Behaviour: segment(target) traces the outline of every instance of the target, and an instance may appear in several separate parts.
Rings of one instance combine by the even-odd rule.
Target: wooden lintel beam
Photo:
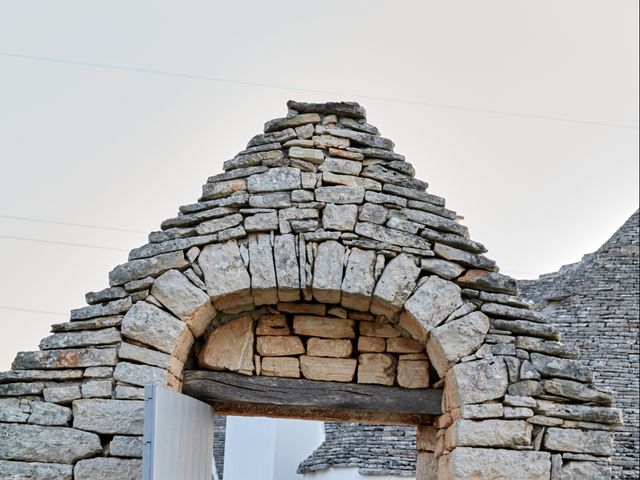
[[[211,404],[219,414],[249,416],[261,416],[370,423],[405,424],[419,424],[430,423],[433,418],[441,413],[442,390],[430,389],[410,389],[349,383],[329,382],[262,376],[249,376],[233,373],[202,370],[184,371],[183,393]]]

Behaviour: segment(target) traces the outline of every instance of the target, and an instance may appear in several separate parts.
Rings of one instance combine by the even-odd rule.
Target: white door
[[[145,391],[143,454],[143,480],[212,480],[213,431],[213,408],[209,405],[192,398],[156,385],[147,385]]]

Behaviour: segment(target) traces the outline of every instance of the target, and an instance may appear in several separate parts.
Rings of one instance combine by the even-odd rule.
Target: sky
[[[430,192],[447,197],[448,206],[463,216],[473,238],[485,244],[503,272],[518,278],[536,278],[597,249],[638,207],[638,2],[627,0],[552,0],[420,1],[233,1],[0,1],[0,371],[8,368],[17,350],[35,350],[51,324],[67,321],[69,309],[83,306],[85,292],[108,287],[107,272],[126,260],[128,250],[145,243],[146,234],[177,213],[177,206],[195,201],[206,178],[221,171],[223,162],[236,154],[267,120],[285,115],[287,99],[306,101],[353,100],[367,107],[368,118],[416,168],[418,177],[430,182]]]

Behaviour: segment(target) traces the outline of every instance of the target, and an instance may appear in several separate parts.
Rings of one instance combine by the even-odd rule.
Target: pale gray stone
[[[365,200],[374,204],[379,204],[384,205],[390,207],[399,207],[403,208],[406,207],[407,200],[401,197],[373,191],[367,191],[365,196]]]
[[[117,385],[115,389],[114,396],[116,399],[129,400],[144,400],[144,388],[134,387],[123,385]]]
[[[249,266],[251,277],[251,283],[253,299],[256,305],[276,304],[278,301],[276,276],[274,264],[273,251],[271,244],[271,236],[268,234],[254,234],[249,237],[249,253],[250,261]]]
[[[120,326],[123,316],[121,315],[113,315],[115,316],[100,317],[87,320],[68,322],[58,324],[54,324],[50,327],[52,332],[67,332],[76,331],[95,330],[112,327]]]
[[[484,303],[482,306],[482,311],[493,317],[499,317],[515,319],[522,319],[538,323],[549,323],[548,319],[542,314],[532,310],[520,308],[494,303]]]
[[[483,343],[490,326],[489,319],[482,312],[474,312],[468,315],[435,328],[430,332],[426,347],[429,359],[441,378],[445,376],[447,370],[462,358],[475,352]]]
[[[464,288],[469,288],[496,293],[509,294],[517,294],[517,287],[515,279],[496,272],[489,272],[482,270],[469,270],[461,277],[456,282]]]
[[[142,279],[148,276],[157,276],[171,269],[181,269],[189,267],[189,263],[185,258],[183,252],[179,251],[158,255],[154,257],[134,260],[118,266],[109,273],[109,279],[110,285],[121,285],[134,280]]]
[[[190,214],[218,207],[231,207],[235,208],[247,205],[249,197],[248,192],[237,192],[228,197],[215,200],[205,201],[179,207],[180,214]]]
[[[371,307],[372,313],[385,315],[390,318],[396,313],[400,311],[416,286],[417,279],[420,273],[420,269],[416,265],[415,261],[413,257],[405,254],[400,254],[387,264],[374,289]]]
[[[324,207],[322,218],[323,228],[328,230],[347,231],[353,231],[357,221],[358,207],[355,205],[338,205],[329,203]]]
[[[582,382],[593,383],[593,373],[588,366],[582,364],[575,360],[558,358],[533,352],[530,356],[531,361],[535,368],[545,377],[551,377],[562,378]]]
[[[143,431],[144,409],[144,402],[140,401],[93,399],[82,399],[73,402],[73,427],[79,429],[104,434],[141,435]]]
[[[186,277],[177,270],[170,270],[156,279],[150,293],[163,305],[175,315],[187,324],[194,336],[198,337],[202,335],[215,315],[216,311],[207,294],[197,287]]]
[[[264,128],[264,132],[267,133],[293,128],[312,123],[313,124],[322,122],[319,113],[304,113],[292,117],[280,118],[271,120],[265,123]]]
[[[387,222],[386,226],[391,228],[413,234],[417,234],[422,227],[422,225],[402,218],[393,214],[396,212],[391,211],[391,217]]]
[[[203,186],[203,192],[201,200],[214,200],[229,196],[237,192],[243,192],[247,190],[247,182],[245,178],[238,178],[234,179],[212,183],[208,183]]]
[[[490,419],[479,421],[462,419],[455,422],[447,431],[445,443],[448,448],[461,447],[479,447],[512,448],[522,446],[527,446],[531,443],[532,425],[520,420],[513,421],[505,420]]]
[[[186,359],[194,340],[193,336],[186,323],[178,319],[172,315],[146,302],[142,301],[135,304],[125,316],[122,325],[122,335],[171,355],[182,361]]]
[[[427,258],[425,259],[421,259],[421,268],[426,271],[437,275],[445,279],[450,280],[460,276],[464,272],[464,268],[455,263],[444,260],[433,258]]]
[[[480,243],[457,234],[442,232],[425,226],[420,233],[422,237],[423,237],[435,244],[441,244],[458,249],[465,252],[469,255],[475,254],[479,254],[487,252],[486,247]],[[483,261],[487,259],[481,256],[477,258],[471,257],[470,261]],[[497,270],[497,266],[493,268]]]
[[[558,342],[544,340],[539,338],[527,337],[516,337],[516,348],[545,354],[557,357],[576,359],[580,358],[579,352],[575,347],[562,344]]]
[[[355,233],[382,242],[388,243],[392,245],[417,248],[425,250],[429,250],[431,247],[430,243],[420,237],[372,223],[360,222],[356,225]]]
[[[360,208],[359,219],[362,222],[366,222],[378,224],[382,225],[386,222],[388,213],[387,209],[381,205],[379,205],[372,203],[366,203]]]
[[[40,382],[25,383],[19,382],[21,383],[13,383],[2,385],[0,385],[0,397],[22,396],[27,395],[37,395],[41,394],[44,388],[44,383]]]
[[[7,398],[5,399],[0,399],[0,422],[24,423],[28,420],[31,413],[31,404],[28,400],[15,398]]]
[[[204,248],[197,262],[203,271],[209,295],[218,309],[222,309],[250,304],[254,301],[251,296],[251,282],[249,274],[242,260],[238,246],[234,240],[226,243],[209,245]]]
[[[360,311],[368,311],[376,281],[375,272],[374,272],[377,256],[375,251],[353,248],[350,252],[342,285],[342,294],[341,303],[343,307]]]
[[[528,451],[516,451],[504,449],[495,449],[460,447],[448,454],[440,457],[439,462],[438,475],[450,480],[549,480],[550,464],[550,454],[546,452]]]
[[[505,395],[505,400],[504,398],[503,404],[507,406],[518,407],[536,408],[537,402],[533,397],[527,396]]]
[[[161,225],[162,230],[178,226],[188,226],[195,218],[200,219],[196,223],[206,219],[222,216],[234,212],[228,207],[216,207],[216,208],[199,212],[195,214],[191,218],[185,219],[189,224],[179,221],[180,217],[163,222]],[[212,183],[246,177],[255,174],[265,172],[268,168],[264,166],[250,166],[252,167],[239,168],[209,177],[207,182]],[[261,159],[277,158],[282,156],[282,151],[265,151],[268,157]],[[235,162],[240,163],[251,158],[248,153],[246,156],[240,155],[236,156]],[[260,160],[260,156],[256,156],[255,159],[258,163]]]
[[[35,370],[11,370],[4,372],[0,372],[0,384],[17,382],[22,381],[40,380],[49,381],[64,381],[80,379],[83,377],[83,371],[78,369],[79,370]]]
[[[72,480],[73,466],[71,465],[42,463],[34,462],[24,462],[0,460],[0,478],[11,480],[25,480],[29,479],[46,480]]]
[[[536,337],[552,340],[559,340],[560,336],[559,332],[553,325],[545,324],[523,320],[501,319],[492,318],[491,322],[493,328],[500,330],[512,332],[512,334]]]
[[[455,310],[447,317],[446,322],[450,322],[466,316],[471,313],[477,310],[476,306],[473,302],[465,301],[462,305]]]
[[[338,115],[351,118],[362,119],[366,118],[366,110],[356,102],[337,102],[315,103],[298,102],[293,100],[289,100],[286,105],[289,109],[299,113],[317,113],[323,115]]]
[[[118,343],[122,340],[119,331],[115,328],[106,328],[108,329],[73,332],[56,333],[47,337],[41,341],[39,347],[43,350],[88,346],[95,345],[105,345]]]
[[[538,381],[532,380],[521,380],[523,381],[516,382],[509,385],[508,389],[509,395],[520,396],[535,396],[543,394],[542,384]]]
[[[289,157],[301,159],[310,162],[314,164],[321,164],[324,160],[324,155],[323,151],[318,149],[312,148],[293,147],[289,149]]]
[[[400,318],[400,325],[412,334],[414,338],[424,342],[430,331],[442,323],[456,309],[463,304],[460,287],[451,282],[436,276],[430,276],[415,292],[407,301],[404,306],[404,310]]]
[[[183,366],[182,362],[168,354],[134,345],[129,343],[123,342],[120,347],[119,354],[120,359],[130,360],[148,365],[159,367],[164,370],[168,370],[177,376],[180,374]]]
[[[293,302],[300,299],[300,280],[298,262],[298,257],[296,252],[295,237],[290,234],[285,235],[276,235],[274,241],[274,259],[278,290],[278,298],[280,302]]]
[[[141,460],[133,459],[105,458],[91,458],[93,459],[82,460],[75,465],[74,470],[74,478],[77,480],[102,480],[107,479],[130,480],[138,480],[141,478],[142,468]]]
[[[102,450],[100,439],[96,434],[70,428],[15,424],[0,424],[0,459],[7,460],[17,460],[29,462],[57,463],[70,464],[82,459],[99,454]]]
[[[55,403],[35,401],[31,403],[31,414],[28,421],[29,424],[56,426],[68,426],[72,417],[72,413],[70,408],[55,404]]]
[[[83,383],[81,390],[82,390],[82,398],[110,398],[113,390],[113,386],[111,380],[94,380]]]
[[[390,140],[382,137],[362,132],[357,132],[349,129],[330,127],[316,126],[316,132],[320,134],[326,134],[349,139],[357,143],[370,147],[392,151],[394,147],[394,143]]]
[[[553,417],[584,422],[595,422],[605,424],[622,425],[622,413],[620,409],[616,408],[597,406],[569,404],[563,404],[540,400],[535,413]]]
[[[316,201],[328,203],[343,204],[358,203],[362,203],[365,193],[365,189],[361,187],[335,186],[331,186],[329,187],[320,187],[315,190],[315,195]]]
[[[313,143],[310,139],[315,132],[315,128],[313,124],[307,124],[295,128],[295,131],[299,139],[303,140],[291,140],[285,143],[284,146],[287,147],[293,142],[299,142],[304,141],[309,142],[313,147]]]
[[[42,393],[46,402],[49,402],[61,404],[68,404],[77,399],[81,398],[81,391],[79,386],[75,385],[71,385],[69,386],[49,387],[44,389]]]
[[[197,226],[196,230],[199,235],[210,235],[236,226],[241,224],[243,220],[242,214],[234,214],[223,217],[210,220],[203,222]]]
[[[535,304],[532,301],[519,296],[503,294],[493,293],[482,291],[478,293],[480,299],[487,302],[500,303],[511,306],[520,308],[533,309]]]
[[[444,198],[431,194],[425,192],[421,190],[413,188],[409,188],[406,186],[402,186],[389,183],[385,185],[383,190],[392,194],[404,197],[410,199],[430,203],[437,206],[443,207],[445,206],[445,202]]]
[[[524,407],[504,407],[504,419],[526,419],[534,416],[534,413],[532,409]]]
[[[356,188],[361,187],[367,190],[380,191],[382,187],[380,183],[374,180],[357,176],[349,175],[343,175],[330,172],[324,172],[322,175],[322,179],[324,184],[342,185]]]
[[[562,466],[561,473],[561,480],[608,480],[611,476],[611,469],[607,466],[592,462],[577,462],[568,462]]]
[[[245,171],[259,166],[262,162],[282,158],[284,155],[279,144],[273,144],[271,149],[260,151],[256,151],[249,153],[236,155],[233,159],[224,162],[223,167],[225,171],[231,170],[233,172],[236,170],[241,170],[243,174],[229,177],[223,177],[216,181],[245,177],[244,176]]]
[[[254,194],[250,196],[249,203],[252,208],[284,208],[291,207],[291,194],[288,192],[273,192],[275,193]]]
[[[278,229],[278,216],[276,210],[271,212],[259,213],[245,218],[244,225],[245,230],[250,233],[259,232],[273,231]]]
[[[520,379],[525,380],[540,380],[541,376],[537,370],[533,366],[529,360],[523,360],[520,370],[520,376],[519,374]]]
[[[549,450],[554,451],[591,454],[598,456],[610,456],[614,454],[613,441],[613,437],[610,432],[600,431],[585,431],[577,429],[555,428],[549,428],[544,438],[544,447]]]
[[[128,383],[133,385],[144,386],[148,384],[170,385],[173,379],[171,374],[165,369],[153,366],[136,364],[125,362],[119,362],[114,372],[113,376],[114,380],[121,382]],[[118,391],[118,386],[115,390]]]
[[[465,237],[468,233],[467,228],[453,220],[428,212],[419,210],[409,209],[408,208],[401,211],[401,212],[407,219],[435,229],[441,231],[455,234]]]
[[[353,175],[355,176],[359,175],[362,169],[362,162],[339,158],[327,157],[319,168],[320,171],[325,172],[331,172],[339,174]]]
[[[489,403],[487,404],[467,405],[463,405],[459,407],[461,417],[463,418],[473,420],[479,420],[493,418],[501,418],[504,413],[504,408],[502,404],[498,403]]]
[[[111,288],[106,288],[97,292],[89,292],[85,294],[85,298],[86,302],[90,305],[102,303],[120,299],[127,297],[127,292],[121,287],[109,287]]]
[[[446,373],[445,390],[445,400],[448,408],[454,408],[461,405],[479,403],[503,397],[507,390],[508,382],[508,373],[504,361],[499,358],[489,358],[455,365]]]
[[[116,350],[113,348],[103,348],[99,349],[94,348],[90,349],[68,349],[52,350],[29,352],[19,352],[16,356],[11,368],[15,370],[34,369],[48,369],[79,368],[95,366],[106,366],[115,365],[116,359]]]
[[[268,192],[288,190],[292,190],[301,188],[300,170],[289,167],[270,168],[267,172],[260,174],[250,176],[247,180],[247,189],[252,193]]]
[[[71,310],[70,321],[83,320],[97,317],[101,317],[120,314],[127,311],[131,306],[131,299],[127,297],[103,304],[91,305],[78,309]]]
[[[316,135],[312,137],[314,146],[317,148],[327,149],[331,148],[335,148],[342,149],[346,148],[350,145],[350,141],[348,139],[337,137],[330,135]]]
[[[315,195],[313,191],[305,190],[294,190],[291,194],[292,201],[297,202],[313,202],[315,199]]]
[[[613,402],[612,394],[609,392],[590,387],[582,383],[569,380],[555,378],[544,380],[543,385],[544,390],[548,393],[583,402],[591,402],[610,406]]]
[[[123,457],[141,458],[143,446],[142,437],[136,436],[122,436],[118,435],[113,437],[113,438],[109,445],[109,452],[110,456]]]
[[[436,243],[434,246],[434,252],[438,255],[446,260],[452,261],[468,267],[472,267],[489,270],[495,270],[495,261],[489,259],[481,255],[472,254],[449,246]]]
[[[316,300],[323,303],[330,303],[335,304],[340,303],[345,251],[345,247],[337,241],[327,241],[318,245],[318,251],[315,259],[313,281],[313,295]]]

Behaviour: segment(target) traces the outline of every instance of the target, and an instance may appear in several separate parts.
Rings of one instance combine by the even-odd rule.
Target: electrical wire
[[[78,243],[64,242],[62,241],[46,240],[15,236],[7,235],[0,235],[0,238],[12,240],[33,242],[65,246],[87,248],[105,250],[115,251],[122,252],[129,252],[129,250],[119,248]]]
[[[84,228],[102,230],[120,232],[133,233],[146,234],[147,232],[139,230],[111,227],[83,224],[59,221],[44,219],[40,219],[28,217],[24,217],[8,215],[4,215],[0,214],[0,218],[23,221],[52,224]]]
[[[43,310],[31,309],[15,307],[5,306],[0,306],[0,309],[4,310],[15,311],[34,313],[38,313],[45,314],[61,316],[66,316],[69,314],[58,312]]]

